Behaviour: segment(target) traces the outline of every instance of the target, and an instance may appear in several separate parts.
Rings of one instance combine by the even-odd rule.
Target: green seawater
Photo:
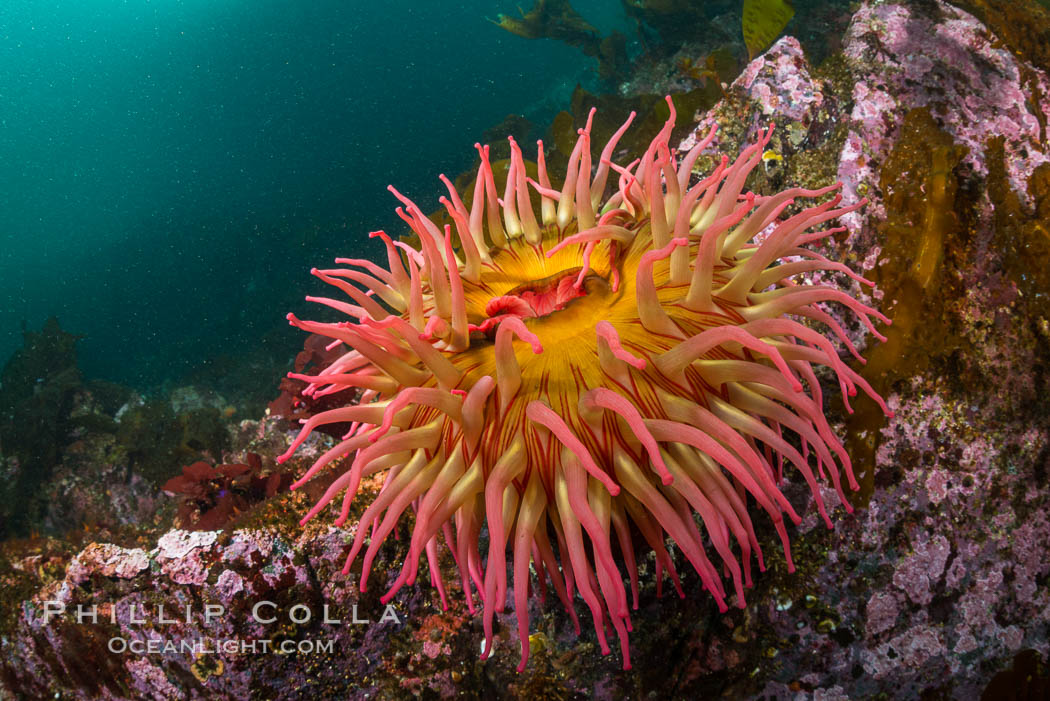
[[[263,0],[152,0],[53,2],[8,0],[0,5],[0,315],[0,363],[22,344],[22,323],[35,330],[54,314],[65,329],[85,335],[79,347],[84,374],[145,387],[174,380],[220,356],[248,358],[260,353],[290,357],[303,341],[284,321],[286,311],[308,313],[302,298],[322,286],[307,273],[339,256],[376,256],[382,250],[366,235],[376,228],[402,232],[387,185],[393,183],[428,211],[438,208],[439,172],[453,177],[473,164],[473,143],[512,112],[544,125],[563,107],[577,81],[593,81],[593,66],[571,47],[552,41],[533,42],[508,34],[487,20],[498,12],[517,12],[515,3],[472,0],[454,3]],[[576,3],[596,25],[627,22],[616,3]]]

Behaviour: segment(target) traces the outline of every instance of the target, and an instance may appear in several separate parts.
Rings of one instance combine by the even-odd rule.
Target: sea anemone
[[[443,203],[453,224],[440,228],[409,199],[390,187],[403,206],[396,211],[419,240],[419,249],[377,231],[387,253],[388,268],[363,259],[336,259],[337,268],[311,271],[350,299],[310,298],[353,319],[326,324],[287,316],[293,326],[329,338],[346,353],[316,375],[295,374],[311,397],[361,391],[359,403],[309,417],[281,461],[287,460],[317,426],[351,422],[344,439],[315,461],[293,488],[298,488],[335,460],[352,455],[351,463],[304,518],[304,523],[342,494],[341,526],[364,477],[385,472],[382,489],[362,515],[343,570],[347,574],[367,541],[359,584],[363,593],[377,551],[410,506],[415,515],[407,556],[383,603],[416,578],[420,557],[426,554],[432,583],[447,606],[438,553],[440,536],[456,560],[468,609],[473,613],[475,589],[483,606],[484,658],[492,652],[494,613],[504,610],[510,581],[521,643],[521,670],[528,660],[528,595],[552,587],[580,632],[572,601],[577,591],[591,611],[598,644],[607,655],[606,624],[619,635],[624,667],[629,668],[629,609],[640,600],[636,548],[639,538],[654,552],[657,587],[666,571],[681,596],[682,587],[664,541],[671,537],[722,611],[727,610],[725,573],[742,608],[753,557],[765,566],[747,502],[758,504],[778,532],[789,572],[793,568],[784,516],[798,524],[801,518],[779,488],[785,460],[801,473],[826,524],[832,526],[816,479],[830,480],[848,512],[841,479],[858,489],[849,458],[825,418],[815,365],[826,366],[846,397],[860,387],[889,414],[879,395],[843,360],[823,329],[860,360],[841,323],[821,305],[837,302],[881,338],[871,318],[890,323],[886,317],[836,287],[805,282],[807,272],[839,273],[871,286],[846,266],[805,247],[842,229],[811,230],[863,205],[839,207],[841,195],[781,218],[797,198],[820,198],[840,188],[790,189],[770,196],[742,193],[747,176],[761,161],[772,125],[731,164],[725,155],[711,174],[692,184],[694,163],[715,137],[714,129],[682,157],[668,145],[676,113],[669,97],[671,115],[644,153],[625,167],[611,161],[633,113],[592,161],[590,115],[572,152],[560,189],[551,182],[540,141],[534,180],[513,137],[506,186],[500,200],[487,147],[477,146],[480,164],[469,209],[446,176]],[[487,530],[487,558],[479,551]]]

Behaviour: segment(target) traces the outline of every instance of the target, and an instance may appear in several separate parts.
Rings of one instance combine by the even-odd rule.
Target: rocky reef
[[[235,485],[196,469],[171,497],[160,493],[145,469],[137,480],[106,476],[131,461],[122,432],[82,423],[74,441],[61,440],[41,488],[53,505],[87,503],[74,495],[93,494],[134,528],[97,529],[92,518],[79,538],[39,535],[0,544],[0,685],[11,697],[88,699],[517,697],[551,698],[973,699],[1047,688],[1044,660],[1050,655],[1050,319],[1047,257],[1050,252],[1050,65],[1005,30],[998,3],[961,3],[982,17],[940,0],[866,1],[856,8],[838,51],[814,66],[796,39],[785,36],[745,68],[711,109],[700,108],[692,121],[695,135],[719,124],[718,150],[731,153],[772,120],[778,124],[769,153],[750,185],[758,193],[792,184],[815,188],[842,180],[847,200],[871,200],[822,251],[877,280],[879,305],[895,319],[887,343],[869,347],[863,374],[887,398],[896,415],[888,421],[857,397],[850,415],[832,390],[824,402],[865,479],[849,516],[837,505],[834,531],[827,531],[812,508],[792,537],[798,571],[788,575],[781,556],[772,554],[747,595],[747,607],[719,614],[696,577],[683,576],[684,599],[653,579],[654,562],[644,564],[640,609],[632,618],[632,672],[600,654],[592,631],[577,636],[557,602],[532,603],[531,662],[519,675],[513,606],[499,616],[496,653],[480,663],[481,617],[469,615],[457,584],[448,587],[447,604],[422,580],[387,604],[379,601],[409,546],[403,536],[381,555],[367,593],[358,592],[357,570],[346,577],[339,570],[357,526],[297,525],[324,482],[299,493],[268,491],[224,509],[222,530],[170,529],[181,499],[200,493],[217,505]],[[263,419],[241,421],[221,437],[203,433],[210,462],[243,463],[268,484],[295,425],[280,414],[301,411],[289,394]],[[285,469],[299,472],[334,440],[316,434]],[[107,499],[71,482],[89,475],[98,484],[123,484]],[[787,495],[799,508],[809,499],[805,484],[788,485]],[[8,452],[0,467],[9,472],[26,459]],[[44,382],[61,394],[77,378]],[[445,551],[440,560],[455,583],[453,558]],[[186,427],[167,444],[185,450]],[[829,506],[839,502],[831,489],[822,494]],[[201,506],[181,526],[198,524]],[[863,328],[846,329],[862,345]],[[776,538],[768,523],[761,542]]]

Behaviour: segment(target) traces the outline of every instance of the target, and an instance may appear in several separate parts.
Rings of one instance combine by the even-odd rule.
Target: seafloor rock
[[[1024,648],[1050,655],[1050,516],[1050,414],[1045,403],[1048,330],[1043,248],[1021,233],[1050,226],[1044,203],[1050,145],[1044,137],[1050,114],[1046,74],[1010,51],[975,18],[944,3],[868,2],[859,7],[847,34],[843,61],[810,73],[790,38],[783,39],[733,83],[730,98],[705,117],[723,124],[734,114],[762,114],[779,124],[820,123],[830,94],[848,117],[829,137],[847,203],[866,195],[872,203],[848,221],[849,231],[827,244],[826,254],[870,271],[895,322],[887,344],[870,348],[872,359],[864,373],[888,398],[896,418],[842,417],[855,463],[863,469],[866,455],[876,463],[861,495],[867,502],[852,516],[839,518],[835,533],[823,533],[810,514],[800,528],[807,554],[796,576],[775,582],[773,594],[749,609],[749,637],[770,646],[755,678],[765,679],[766,698],[915,698],[929,694],[975,699],[991,677]],[[792,181],[811,187],[827,184],[825,168]],[[749,138],[764,124],[753,120],[734,128]]]
[[[798,571],[788,575],[770,526],[757,521],[769,566],[747,593],[747,607],[720,615],[694,575],[682,574],[686,598],[658,597],[650,562],[642,562],[642,609],[632,615],[632,671],[620,671],[618,657],[601,658],[582,606],[579,638],[556,601],[532,602],[531,666],[516,675],[519,642],[510,604],[498,620],[495,655],[479,663],[480,617],[468,615],[450,555],[442,553],[449,610],[423,579],[399,592],[388,612],[379,599],[405,554],[406,536],[385,546],[364,594],[358,592],[358,568],[348,578],[338,573],[356,528],[297,523],[315,494],[284,494],[241,516],[225,532],[142,532],[137,540],[64,548],[54,542],[8,542],[1,557],[0,682],[8,692],[32,698],[394,698],[407,697],[644,698],[973,698],[1026,647],[1050,656],[1050,409],[1047,405],[1050,326],[1040,251],[1028,234],[1050,228],[1050,172],[1045,141],[1033,130],[1050,120],[1046,75],[1009,52],[973,17],[940,2],[868,3],[855,14],[842,54],[813,69],[793,39],[783,38],[730,86],[728,98],[698,120],[698,131],[717,120],[727,153],[773,119],[779,124],[771,155],[752,180],[754,190],[846,182],[846,196],[873,198],[844,235],[825,242],[824,253],[868,270],[883,290],[881,303],[896,319],[888,343],[871,345],[865,374],[888,398],[896,417],[872,416],[861,397],[849,416],[830,385],[825,404],[865,478],[852,516],[835,507],[836,529],[828,532],[809,511],[792,539]],[[252,451],[271,460],[288,442],[276,419],[242,423],[233,440],[235,451]],[[330,444],[314,435],[293,460],[299,470]],[[149,645],[177,645],[173,653],[110,652],[110,645]],[[787,485],[787,496],[799,506],[809,498],[805,485]],[[76,622],[77,605],[98,620]],[[66,611],[47,620],[48,604]]]
[[[845,184],[846,203],[861,199],[863,184],[875,184],[880,167],[892,147],[899,121],[910,108],[928,107],[940,126],[968,151],[964,160],[981,178],[989,174],[984,152],[989,138],[1004,137],[1009,184],[1022,194],[1035,167],[1047,162],[1046,125],[1050,108],[1050,81],[1044,73],[1008,50],[1004,43],[970,15],[941,1],[933,9],[916,4],[868,2],[855,14],[847,35],[845,55],[855,76],[851,125],[839,172]]]
[[[319,524],[304,530],[291,523],[263,528],[241,528],[228,533],[172,530],[162,535],[151,550],[92,543],[58,569],[62,576],[50,578],[38,566],[42,556],[31,556],[9,576],[34,579],[40,589],[20,605],[3,638],[4,659],[0,671],[5,688],[26,697],[137,699],[204,698],[358,698],[493,693],[495,689],[561,687],[568,693],[585,693],[586,676],[576,683],[560,672],[555,687],[552,669],[576,665],[606,675],[593,653],[576,652],[553,617],[540,615],[554,639],[556,627],[565,659],[552,663],[549,650],[537,650],[539,663],[526,676],[516,676],[517,642],[504,622],[497,644],[510,650],[488,664],[476,663],[480,628],[453,589],[451,609],[442,612],[428,587],[411,587],[388,607],[379,602],[380,593],[396,575],[380,564],[368,593],[359,593],[355,579],[338,573],[354,528],[338,529]],[[308,498],[286,505],[301,515]],[[531,643],[546,639],[540,631]],[[445,569],[453,569],[446,555]]]
[[[53,533],[62,533],[72,529],[104,525],[113,526],[148,523],[156,515],[161,502],[158,498],[156,487],[145,480],[138,473],[129,473],[126,453],[111,433],[86,433],[65,449],[60,463],[43,489],[46,506],[41,524],[43,529]]]

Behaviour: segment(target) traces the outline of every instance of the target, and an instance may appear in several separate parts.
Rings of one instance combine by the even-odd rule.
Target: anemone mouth
[[[544,278],[524,283],[501,296],[492,298],[485,307],[486,321],[480,326],[487,331],[501,320],[508,317],[525,318],[539,318],[548,316],[564,309],[574,300],[588,295],[594,287],[593,282],[604,279],[591,270],[582,275],[583,267],[576,267],[564,270]]]

